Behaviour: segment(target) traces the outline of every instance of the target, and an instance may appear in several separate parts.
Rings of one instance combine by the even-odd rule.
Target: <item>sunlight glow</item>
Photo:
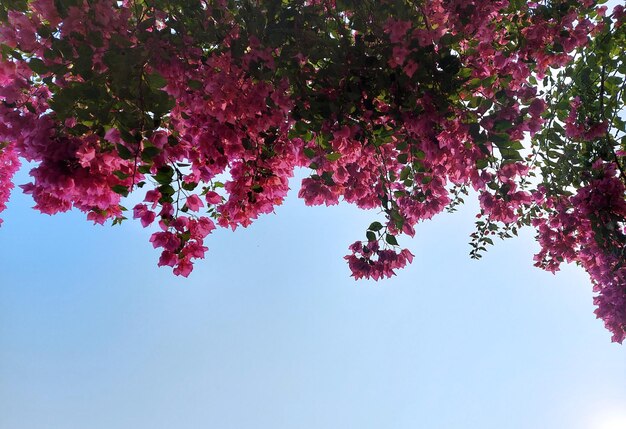
[[[613,410],[612,412],[608,412],[603,416],[597,419],[597,425],[592,425],[592,429],[626,429],[626,411],[621,411]]]

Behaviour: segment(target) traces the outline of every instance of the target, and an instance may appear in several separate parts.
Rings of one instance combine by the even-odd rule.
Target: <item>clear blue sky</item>
[[[497,243],[480,262],[469,260],[468,236],[473,227],[474,206],[420,225],[415,240],[403,240],[416,256],[414,263],[390,281],[353,282],[342,258],[349,244],[360,237],[376,215],[348,207],[306,208],[293,189],[285,205],[243,231],[220,230],[209,238],[209,258],[198,263],[190,279],[175,278],[168,269],[156,268],[157,253],[148,242],[149,232],[133,222],[117,227],[92,226],[79,212],[49,217],[34,212],[29,197],[14,191],[0,231],[0,429],[206,429],[434,428],[439,429],[626,429],[626,347],[610,343],[610,335],[593,315],[592,295],[586,274],[572,266],[555,276],[532,267],[532,255],[536,248],[530,232],[520,239]]]

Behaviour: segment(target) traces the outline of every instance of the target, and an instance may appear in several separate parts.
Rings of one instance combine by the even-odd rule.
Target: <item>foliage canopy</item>
[[[50,214],[77,207],[96,223],[124,221],[129,211],[120,204],[131,193],[141,193],[145,200],[131,209],[133,218],[154,229],[150,242],[162,250],[159,265],[170,266],[177,275],[189,276],[194,259],[205,257],[205,238],[216,227],[244,227],[282,202],[295,167],[309,168],[310,175],[302,181],[299,195],[308,205],[333,205],[342,200],[364,209],[379,208],[381,215],[350,248],[346,259],[355,279],[389,277],[412,260],[410,250],[399,248],[400,235],[413,235],[415,224],[462,203],[471,188],[478,192],[481,210],[471,242],[474,259],[497,237],[516,235],[522,226],[534,226],[541,249],[535,258],[536,266],[555,272],[563,261],[579,263],[589,274],[595,291],[596,312],[619,343],[626,337],[625,192],[626,123],[619,113],[624,109],[626,25],[623,5],[610,11],[595,1],[443,0],[266,0],[6,0],[0,7],[0,211],[5,207],[20,158],[34,163],[31,182],[20,187],[34,198],[36,210]]]

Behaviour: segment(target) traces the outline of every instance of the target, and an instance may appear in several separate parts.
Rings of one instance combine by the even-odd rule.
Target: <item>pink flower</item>
[[[535,98],[531,103],[529,107],[529,112],[532,117],[538,117],[544,112],[546,108],[546,104],[543,100],[539,98]]]
[[[153,245],[154,249],[160,247],[172,252],[176,252],[181,244],[180,239],[176,235],[172,233],[167,231],[161,232],[156,232],[151,235],[150,241]]]
[[[144,228],[151,224],[155,219],[156,215],[153,211],[149,210],[145,204],[138,204],[133,208],[134,219],[140,219],[141,223]]]
[[[188,258],[184,258],[179,260],[178,264],[174,267],[173,272],[175,275],[179,276],[188,277],[190,273],[191,273],[193,269],[193,265]]]
[[[158,262],[158,266],[168,266],[173,267],[177,264],[178,258],[176,254],[170,251],[166,250],[164,250],[161,255]]]
[[[201,207],[205,206],[204,205],[201,199],[196,194],[192,194],[187,197],[186,204],[189,209],[193,211],[198,211]]]
[[[403,69],[406,74],[410,79],[418,68],[418,65],[413,60],[409,60]]]
[[[389,19],[385,25],[385,32],[389,34],[389,38],[392,43],[397,43],[401,42],[403,38],[412,25],[411,21],[403,21],[399,20]]]
[[[192,234],[193,238],[204,238],[215,229],[215,225],[212,220],[206,217],[201,217],[194,221],[191,221],[189,229]]]
[[[205,196],[207,203],[213,205],[218,204],[222,202],[222,197],[218,194],[216,192],[210,191]]]

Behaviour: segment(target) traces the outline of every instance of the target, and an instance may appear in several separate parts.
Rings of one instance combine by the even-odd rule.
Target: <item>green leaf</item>
[[[163,184],[168,184],[172,182],[172,179],[174,174],[174,170],[169,166],[165,166],[158,169],[157,173],[154,177],[154,178],[158,183]]]
[[[42,60],[37,58],[32,58],[28,63],[29,68],[34,72],[41,75],[46,73],[48,72],[48,68]]]
[[[167,81],[161,74],[157,72],[154,72],[146,76],[146,79],[149,85],[152,89],[158,89],[162,88],[166,86],[168,82]]]
[[[46,24],[42,25],[37,29],[37,34],[43,38],[49,38],[52,34],[52,32],[49,25],[44,25]]]
[[[110,189],[114,192],[125,197],[128,196],[129,192],[127,187],[122,185],[115,185]]]
[[[160,116],[162,116],[170,111],[174,107],[175,103],[174,98],[170,96],[167,92],[161,90],[157,90],[151,97],[152,105],[147,109]]]
[[[310,159],[314,158],[316,155],[316,151],[313,149],[308,147],[306,148],[303,151],[305,155],[306,156]]]
[[[173,195],[176,191],[175,190],[172,186],[168,184],[166,184],[159,186],[158,189],[162,196],[168,197]]]
[[[411,168],[408,166],[407,166],[403,168],[400,174],[400,180],[405,181],[407,180],[411,172]]]
[[[100,32],[90,31],[88,34],[87,40],[88,40],[90,44],[94,47],[100,47],[104,46],[102,34]]]
[[[498,148],[510,146],[511,142],[510,138],[508,135],[504,134],[500,134],[490,133],[489,137],[492,142],[498,146]]]
[[[203,86],[202,82],[199,82],[201,81],[191,79],[191,80],[188,81],[188,85],[190,89],[197,90],[201,89]]]
[[[494,123],[493,129],[497,132],[503,132],[508,130],[513,127],[513,125],[512,121],[506,120],[496,120]]]
[[[193,183],[183,182],[182,185],[183,190],[192,191],[198,186],[198,183]]]
[[[135,156],[132,153],[125,145],[121,144],[117,144],[116,147],[119,155],[121,159],[127,160],[131,159]]]
[[[73,67],[72,71],[74,75],[79,75],[88,81],[93,75],[92,69],[93,67],[92,58],[92,54],[91,53],[82,55],[75,59],[73,63]]]
[[[117,170],[113,172],[113,173],[118,179],[123,180],[129,177],[131,177],[127,174],[122,172],[122,171]]]
[[[391,245],[397,246],[398,244],[398,243],[395,236],[388,234],[386,234],[385,237],[386,242]]]
[[[383,225],[380,222],[376,221],[372,223],[371,223],[367,230],[374,231],[381,231],[379,230],[383,229]]]
[[[148,162],[155,158],[161,151],[157,148],[153,146],[149,146],[144,148],[141,154],[141,158],[144,162]]]

